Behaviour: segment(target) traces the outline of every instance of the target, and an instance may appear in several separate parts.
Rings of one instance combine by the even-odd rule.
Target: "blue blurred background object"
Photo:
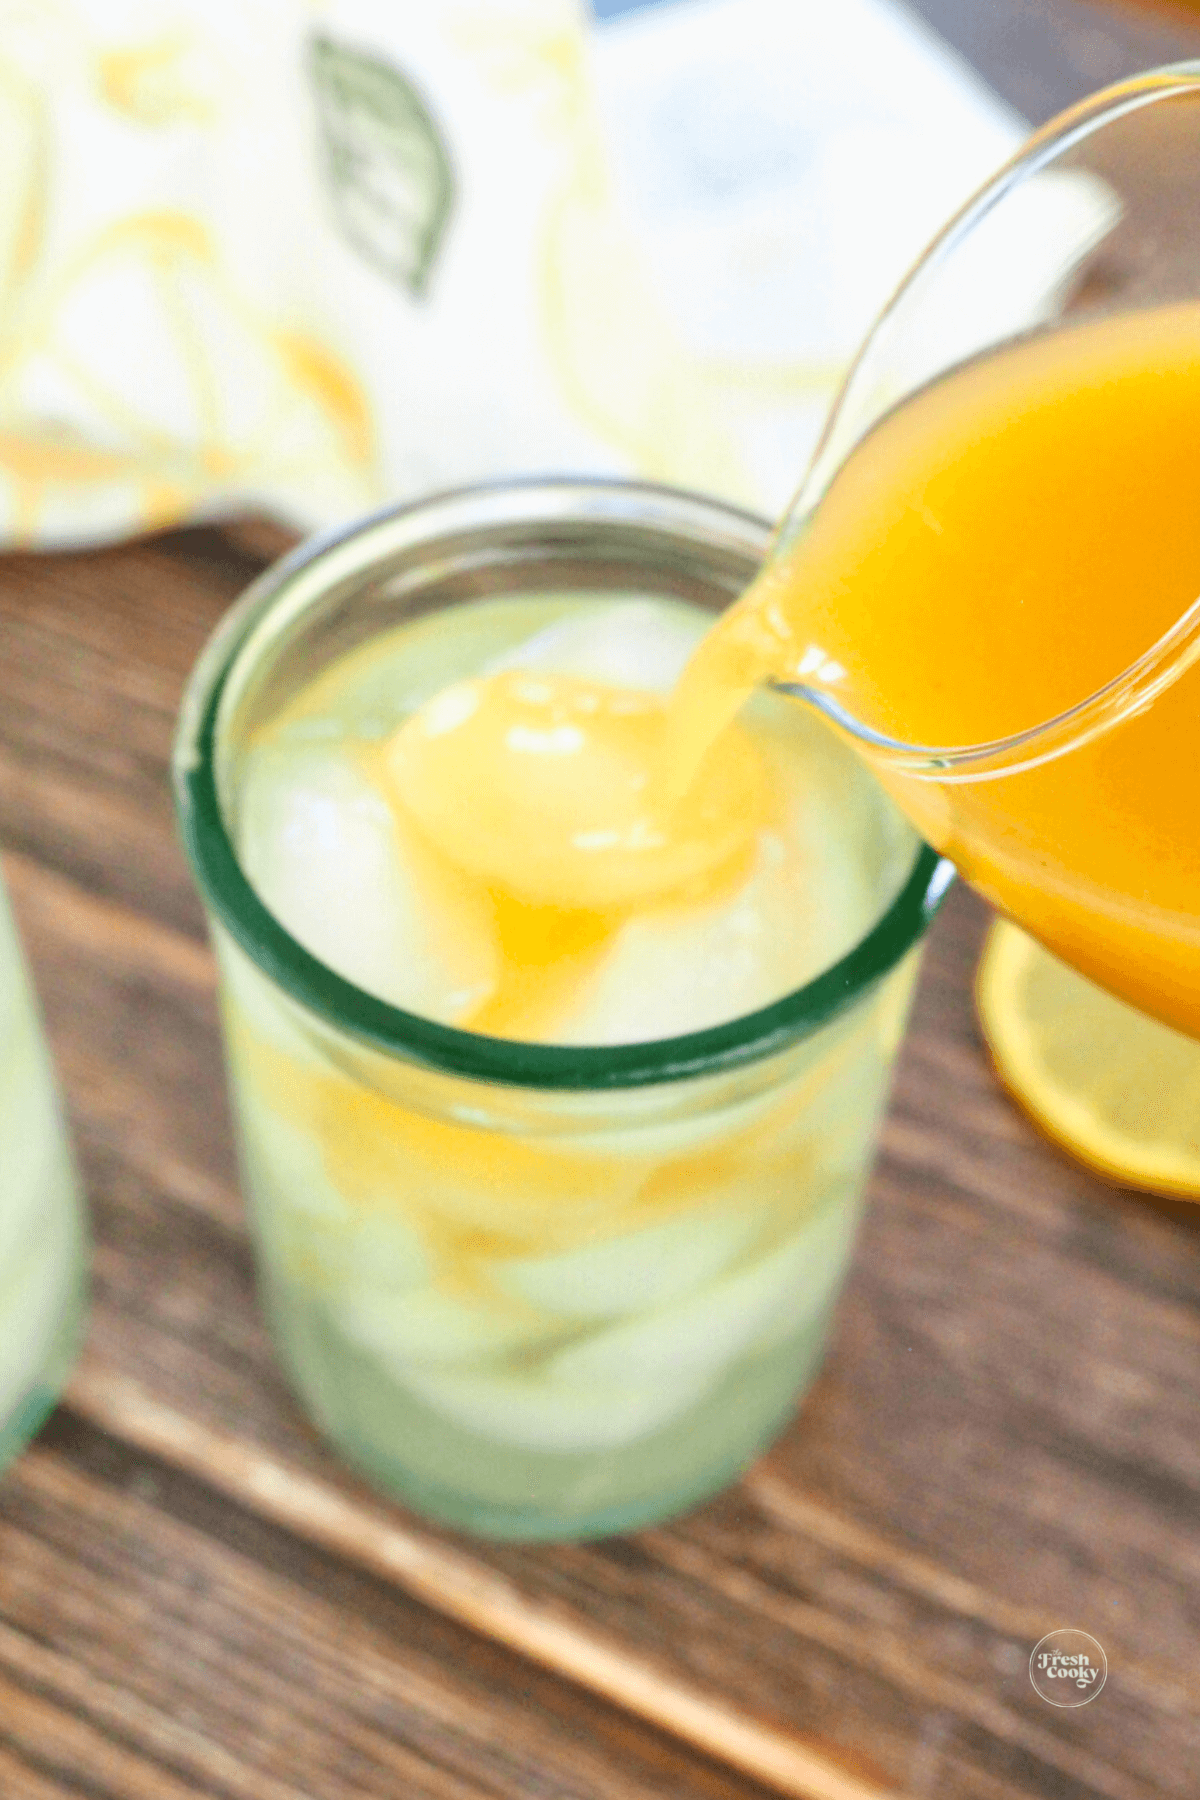
[[[661,3],[661,0],[592,0],[592,11],[597,19],[603,19],[621,14],[638,10]]]

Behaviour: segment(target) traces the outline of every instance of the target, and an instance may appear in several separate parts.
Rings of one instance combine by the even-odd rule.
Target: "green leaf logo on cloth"
[[[413,85],[393,65],[317,36],[310,46],[310,66],[316,90],[336,211],[341,229],[354,248],[391,278],[401,280],[415,296],[423,294],[452,210],[455,191],[454,172],[445,140],[432,113]]]

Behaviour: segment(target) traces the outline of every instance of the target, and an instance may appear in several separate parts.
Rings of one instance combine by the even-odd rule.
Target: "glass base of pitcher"
[[[281,1358],[306,1411],[342,1457],[382,1493],[437,1522],[478,1536],[515,1541],[573,1541],[630,1532],[687,1512],[737,1480],[783,1431],[820,1368],[828,1334],[829,1312],[763,1356],[741,1360],[706,1396],[666,1426],[621,1446],[561,1452],[528,1449],[473,1432],[437,1414],[332,1329],[319,1306],[290,1294],[266,1297]]]

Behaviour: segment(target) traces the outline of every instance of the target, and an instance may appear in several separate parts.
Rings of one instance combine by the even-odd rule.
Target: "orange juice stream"
[[[796,542],[786,547],[698,651],[676,695],[672,724],[677,785],[747,690],[766,677],[826,689],[852,719],[904,745],[973,746],[1045,724],[1093,695],[1154,646],[1200,596],[1200,307],[1180,305],[1072,327],[1010,347],[963,367],[886,414],[845,461]],[[1179,671],[1147,707],[1130,709],[1089,738],[1033,766],[980,779],[935,779],[890,767],[887,754],[873,758],[882,780],[919,828],[985,896],[1089,977],[1172,1025],[1200,1036],[1200,674],[1180,656]]]

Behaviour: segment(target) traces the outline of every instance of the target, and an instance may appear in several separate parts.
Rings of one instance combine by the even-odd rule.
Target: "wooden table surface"
[[[1081,1800],[1195,1796],[1200,1779],[1200,1214],[1107,1190],[1044,1145],[992,1085],[968,991],[985,911],[959,890],[934,929],[863,1236],[826,1367],[793,1428],[739,1486],[675,1525],[565,1549],[487,1546],[435,1530],[360,1488],[313,1437],[281,1381],[258,1314],[222,1086],[211,955],[171,822],[166,761],[182,680],[220,613],[260,565],[243,534],[208,529],[84,555],[0,560],[0,840],[69,1102],[95,1222],[94,1312],[86,1353],[62,1408],[0,1484],[0,1797],[4,1800],[526,1800],[747,1800],[781,1794],[813,1800]],[[1059,0],[930,0],[925,9],[1005,94],[1038,118],[1099,81],[1200,47],[1198,26]],[[1061,1624],[1089,1630],[1108,1652],[1108,1685],[1089,1707],[1061,1711],[1036,1696],[1026,1673],[1032,1645]]]

